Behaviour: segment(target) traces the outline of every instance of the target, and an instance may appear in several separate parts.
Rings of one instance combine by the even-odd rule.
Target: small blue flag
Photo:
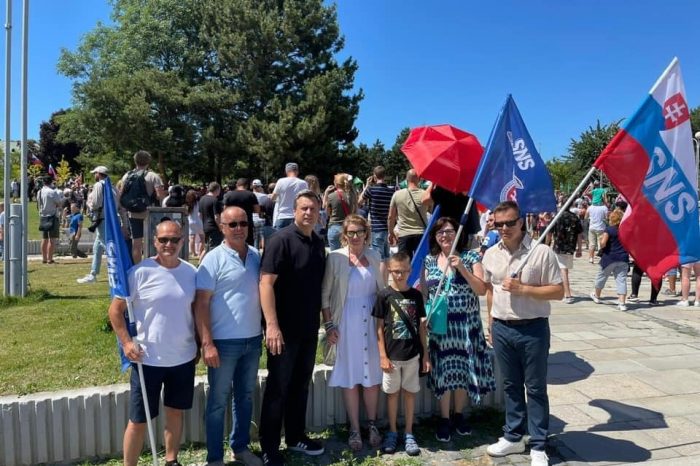
[[[516,201],[522,213],[556,212],[556,202],[552,182],[547,168],[537,151],[524,123],[512,96],[508,95],[506,102],[499,115],[474,178],[469,195],[491,210],[500,202],[508,200]]]
[[[421,268],[425,259],[429,252],[429,237],[430,231],[436,220],[440,218],[440,205],[436,205],[431,216],[424,233],[414,254],[411,263],[411,272],[407,283],[415,288],[419,281]]]
[[[124,238],[122,232],[113,190],[109,177],[106,177],[104,185],[103,200],[103,210],[105,226],[105,236],[104,240],[107,259],[108,282],[111,296],[128,300],[130,296],[128,281],[128,271],[132,265],[132,259]],[[121,362],[122,371],[127,370],[131,363],[124,354],[119,340],[117,340]],[[126,313],[125,318],[129,332],[132,337],[136,336],[135,323],[130,322]]]

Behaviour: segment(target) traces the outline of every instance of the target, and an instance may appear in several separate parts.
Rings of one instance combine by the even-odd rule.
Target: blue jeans
[[[330,252],[342,248],[341,241],[341,237],[343,228],[343,224],[333,224],[328,227],[327,235]]]
[[[105,241],[105,220],[103,219],[95,231],[95,238],[93,246],[93,256],[91,268],[91,275],[97,276],[100,272],[102,256],[104,252],[105,248],[104,239]]]
[[[231,405],[233,425],[229,440],[230,446],[235,454],[247,448],[250,441],[249,431],[252,416],[253,398],[261,353],[261,335],[249,338],[214,340],[214,344],[219,354],[220,364],[218,368],[208,368],[208,382],[210,387],[207,399],[205,419],[207,452],[207,462],[222,461],[224,457],[223,445],[225,413],[227,402],[233,388],[233,397]]]
[[[388,231],[371,231],[371,241],[370,248],[378,252],[382,261],[387,260],[390,254],[390,250],[388,242]]]
[[[294,219],[295,218],[283,218],[281,219],[277,219],[274,223],[274,230],[276,231],[281,229],[293,223]]]
[[[506,419],[503,429],[505,440],[518,443],[527,432],[530,436],[530,447],[535,450],[544,450],[548,433],[549,421],[549,402],[547,392],[547,369],[550,344],[550,332],[548,319],[539,319],[523,325],[509,326],[494,319],[493,326],[493,347],[504,384]],[[527,389],[527,402],[525,395]]]

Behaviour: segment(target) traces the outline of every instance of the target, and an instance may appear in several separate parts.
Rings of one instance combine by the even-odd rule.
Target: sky
[[[390,148],[402,128],[447,123],[474,134],[484,146],[507,95],[512,94],[543,159],[565,155],[570,142],[599,121],[606,125],[631,115],[674,56],[680,58],[689,106],[700,106],[700,55],[697,51],[700,2],[692,0],[644,0],[626,1],[588,0],[471,1],[457,0],[339,0],[336,4],[341,32],[346,44],[338,59],[353,58],[359,65],[354,84],[365,93],[356,125],[360,133],[357,142],[371,144],[378,140]],[[74,50],[82,37],[100,21],[109,22],[110,8],[106,0],[33,0],[29,8],[28,137],[38,139],[40,122],[48,120],[53,111],[71,106],[71,81],[57,73],[56,64],[62,48]],[[21,1],[13,1],[13,87],[12,140],[20,138]],[[5,39],[0,55],[4,71]],[[4,109],[1,118],[4,138]]]

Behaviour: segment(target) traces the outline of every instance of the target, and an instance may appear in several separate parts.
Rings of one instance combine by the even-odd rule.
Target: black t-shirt
[[[311,237],[305,236],[293,222],[267,239],[261,263],[261,272],[275,274],[277,278],[274,285],[277,318],[284,338],[305,338],[317,336],[320,324],[321,298],[322,281],[325,269],[326,253],[323,240],[314,232]]]
[[[422,293],[412,287],[405,291],[399,291],[388,287],[379,292],[372,312],[373,316],[384,320],[384,336],[387,355],[391,360],[400,361],[407,361],[419,354],[420,350],[401,317],[391,304],[392,297],[411,320],[417,333],[419,330],[420,319],[426,317]]]
[[[461,219],[469,199],[469,197],[463,194],[455,194],[437,185],[432,192],[431,197],[435,204],[440,206],[440,217],[450,217],[454,219],[459,223]],[[475,204],[473,204],[470,210],[463,232],[466,234],[477,234],[480,230],[479,214]]]
[[[203,224],[203,228],[204,232],[209,233],[220,230],[216,222],[215,215],[221,214],[222,209],[221,204],[218,199],[218,198],[207,194],[207,195],[201,197],[199,201],[199,209]]]
[[[253,212],[254,206],[258,204],[257,196],[252,191],[234,190],[235,191],[230,191],[225,194],[223,200],[224,207],[235,206],[242,208],[247,214],[249,226],[247,240],[248,244],[252,245],[254,244],[253,237],[254,228],[253,223]]]

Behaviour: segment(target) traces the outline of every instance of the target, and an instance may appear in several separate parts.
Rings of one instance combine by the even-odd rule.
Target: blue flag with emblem
[[[468,195],[491,210],[499,203],[508,200],[517,202],[522,213],[556,212],[556,202],[551,178],[547,168],[537,151],[518,109],[511,95],[509,95],[498,117],[481,160]]]
[[[128,278],[128,271],[132,265],[132,259],[122,232],[113,190],[109,176],[104,181],[103,203],[104,225],[105,236],[104,241],[107,259],[108,280],[111,297],[123,298],[128,301],[130,297]],[[122,371],[127,370],[131,363],[124,354],[120,343],[117,338]],[[128,315],[124,315],[129,333],[133,338],[136,334],[135,323],[129,322]]]

